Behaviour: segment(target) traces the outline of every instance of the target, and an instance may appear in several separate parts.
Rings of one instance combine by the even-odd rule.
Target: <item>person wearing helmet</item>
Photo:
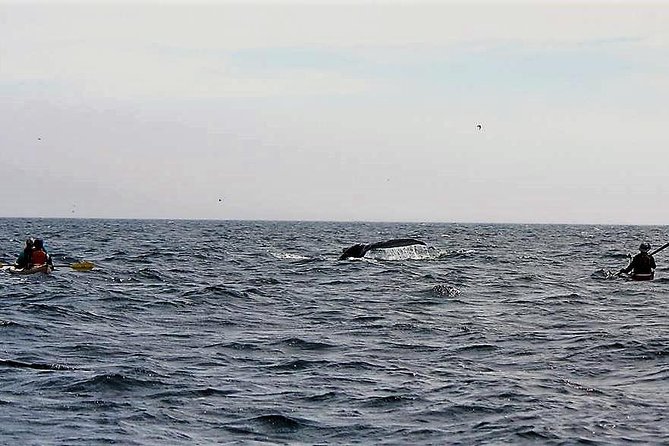
[[[15,262],[15,268],[22,269],[28,267],[31,262],[32,253],[34,248],[34,239],[31,237],[26,240],[24,249],[19,255]]]
[[[640,245],[638,254],[634,256],[629,266],[620,270],[620,274],[627,274],[631,273],[630,276],[633,280],[651,280],[654,276],[654,269],[657,267],[653,256],[648,253],[651,247],[649,243],[645,242]]]

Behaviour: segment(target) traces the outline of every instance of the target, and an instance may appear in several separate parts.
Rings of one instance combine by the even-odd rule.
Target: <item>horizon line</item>
[[[48,220],[106,220],[113,221],[117,220],[126,221],[175,221],[242,222],[270,222],[293,223],[355,223],[378,224],[415,224],[474,225],[507,225],[548,226],[653,226],[662,227],[669,226],[669,224],[647,223],[607,223],[601,222],[597,223],[591,222],[516,222],[494,221],[445,221],[427,220],[423,221],[415,220],[346,220],[294,219],[241,218],[179,217],[79,217],[65,216],[57,217],[35,216],[0,216],[0,219],[15,220],[27,219]]]

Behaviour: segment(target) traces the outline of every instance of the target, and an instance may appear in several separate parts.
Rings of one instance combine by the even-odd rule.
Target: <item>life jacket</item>
[[[652,261],[652,257],[646,253],[638,253],[633,260],[633,268],[635,274],[650,274],[655,266]]]
[[[45,251],[41,250],[37,250],[32,253],[30,264],[35,265],[42,265],[47,263],[48,257]]]

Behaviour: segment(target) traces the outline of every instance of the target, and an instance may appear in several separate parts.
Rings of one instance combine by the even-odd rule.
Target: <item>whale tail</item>
[[[408,238],[406,239],[394,239],[382,242],[379,242],[369,245],[369,249],[375,249],[392,248],[408,246],[415,245],[426,245],[425,242],[420,241],[415,239]]]
[[[366,245],[361,244],[357,244],[347,248],[343,249],[341,256],[340,255],[339,260],[344,260],[351,257],[359,258],[363,257],[367,250]]]
[[[368,251],[389,248],[395,248],[419,245],[426,246],[426,244],[419,240],[407,238],[409,239],[396,239],[364,245],[365,244],[356,244],[348,248],[343,249],[339,260],[344,260],[351,257],[360,258],[364,256]]]

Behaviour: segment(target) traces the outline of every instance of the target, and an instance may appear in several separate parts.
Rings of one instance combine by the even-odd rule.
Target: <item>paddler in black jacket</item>
[[[638,254],[634,256],[629,266],[620,270],[620,274],[632,272],[631,277],[636,280],[649,280],[653,278],[656,265],[653,255],[647,254],[651,247],[649,243],[644,242],[640,245]]]
[[[31,237],[26,240],[24,249],[18,257],[15,263],[15,267],[21,269],[28,267],[31,261],[32,253],[34,249],[34,239]]]

